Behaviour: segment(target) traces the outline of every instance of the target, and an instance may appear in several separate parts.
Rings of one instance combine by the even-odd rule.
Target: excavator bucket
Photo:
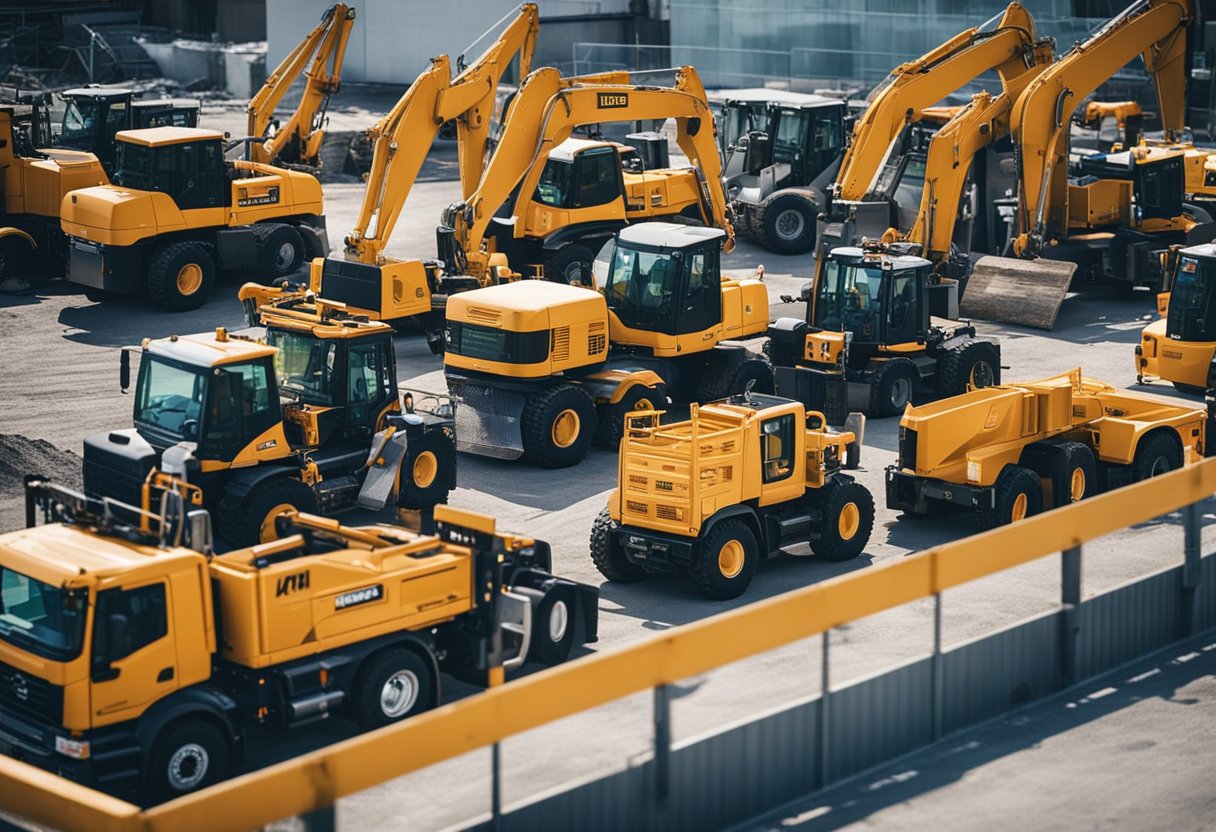
[[[373,440],[368,461],[368,472],[361,487],[357,500],[358,506],[372,510],[379,510],[385,508],[394,495],[398,473],[408,447],[408,440],[405,432],[395,432],[389,436],[387,429],[377,433]]]
[[[1044,258],[1029,260],[985,255],[974,264],[960,303],[960,313],[964,318],[994,321],[1024,325],[1048,330],[1052,329],[1076,268],[1075,263]]]
[[[449,387],[452,395],[469,406],[457,407],[455,420],[458,450],[501,459],[518,459],[524,452],[521,429],[521,422],[525,401],[525,394],[449,380]]]

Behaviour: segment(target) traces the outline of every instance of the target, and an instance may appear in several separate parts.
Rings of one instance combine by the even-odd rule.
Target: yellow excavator
[[[1138,384],[1157,380],[1170,381],[1179,391],[1200,396],[1216,387],[1216,245],[1208,243],[1185,248],[1172,247],[1168,255],[1166,291],[1158,295],[1159,319],[1145,327],[1135,351],[1135,368]]]
[[[267,78],[264,84],[248,103],[247,159],[254,162],[304,169],[314,173],[320,169],[320,150],[325,134],[326,112],[330,97],[338,91],[346,47],[356,16],[355,9],[341,3],[328,7],[317,24]],[[299,104],[283,124],[273,121],[274,111],[307,64],[308,69],[304,76],[304,85]]]
[[[1183,152],[1166,147],[1142,145],[1115,154],[1081,158],[1079,176],[1070,178],[1068,146],[1072,112],[1108,78],[1139,55],[1155,84],[1165,141],[1182,136],[1185,103],[1187,30],[1193,17],[1190,0],[1139,0],[1037,76],[1016,101],[1009,119],[1017,153],[1017,199],[1009,250],[1017,257],[973,274],[960,307],[966,316],[1051,328],[1070,282],[1072,274],[1034,268],[1048,259],[1075,264],[1088,279],[1109,279],[1124,285],[1162,285],[1158,251],[1172,244],[1204,242],[1212,236],[1210,217],[1185,205],[1186,182]]]

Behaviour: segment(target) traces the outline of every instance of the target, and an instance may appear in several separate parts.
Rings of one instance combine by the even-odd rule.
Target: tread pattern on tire
[[[1026,517],[1034,516],[1042,511],[1042,487],[1039,475],[1026,467],[1011,464],[1006,466],[999,475],[994,486],[996,490],[995,501],[996,505],[994,509],[981,511],[979,515],[979,527],[985,530],[995,528],[1007,522],[1003,516],[1002,506],[1009,499],[1010,495],[1016,495],[1024,488],[1028,494],[1028,505]]]
[[[912,387],[909,394],[909,403],[913,403],[917,374],[914,365],[905,359],[892,359],[882,363],[875,373],[870,388],[868,413],[877,418],[901,415],[888,406],[888,398],[883,391],[888,381],[900,376],[905,376],[910,380]]]
[[[195,308],[205,301],[210,289],[207,283],[214,278],[214,263],[212,247],[208,244],[195,241],[184,241],[169,244],[155,253],[149,262],[145,284],[146,291],[153,302],[162,308],[176,311],[180,310],[185,311]],[[207,262],[200,264],[204,272],[204,285],[200,290],[200,300],[198,304],[177,307],[167,294],[168,281],[175,281],[177,276],[166,273],[169,264],[177,255],[198,249]]]
[[[875,516],[874,496],[863,486],[850,477],[838,475],[820,493],[815,495],[820,507],[823,525],[820,538],[809,545],[813,553],[824,560],[836,562],[852,559],[863,551],[872,533]],[[860,513],[860,525],[853,538],[847,541],[840,539],[838,529],[833,526],[838,522],[839,510],[847,502],[855,502]]]
[[[236,538],[228,541],[238,546],[249,546],[258,542],[259,529],[266,512],[279,503],[290,503],[301,511],[311,513],[316,511],[315,502],[311,491],[301,481],[287,477],[278,477],[267,482],[261,483],[242,499],[238,510],[226,533]]]
[[[584,388],[571,384],[563,383],[548,387],[529,397],[525,404],[521,420],[521,436],[527,457],[532,463],[549,468],[558,468],[576,464],[584,458],[592,441],[596,426],[596,415],[594,401]],[[580,436],[570,448],[554,450],[551,446],[551,425],[547,417],[554,399],[566,395],[571,395],[571,405],[577,399],[583,411],[580,415]],[[577,457],[567,462],[566,456]]]
[[[603,508],[593,523],[590,539],[590,553],[593,563],[601,574],[610,581],[621,583],[636,582],[646,577],[648,573],[642,567],[628,562],[623,552],[616,555],[613,551],[612,533],[617,524],[612,520],[608,508]]]
[[[692,562],[690,570],[695,585],[702,595],[717,600],[729,600],[740,596],[752,582],[760,557],[759,544],[752,529],[740,519],[730,518],[718,522],[700,541],[700,550]],[[742,571],[732,582],[728,591],[714,584],[719,575],[717,564],[718,552],[723,542],[732,538],[743,544],[746,560]]]
[[[935,375],[935,387],[939,395],[946,396],[958,395],[966,391],[972,365],[982,358],[986,359],[992,368],[994,384],[1000,384],[1000,355],[999,348],[991,342],[969,339],[963,343],[956,345],[945,351],[938,359]]]

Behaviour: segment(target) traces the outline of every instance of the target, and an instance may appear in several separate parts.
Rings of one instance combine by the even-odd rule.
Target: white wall
[[[501,18],[518,7],[518,0],[346,0],[358,13],[347,49],[342,76],[344,81],[385,83],[406,86],[425,68],[430,58],[446,52],[455,64],[458,54]],[[267,0],[268,72],[272,70],[318,21],[333,0]],[[628,0],[539,0],[541,17],[598,12],[622,12],[628,9]],[[492,40],[480,42],[467,58],[472,61]]]

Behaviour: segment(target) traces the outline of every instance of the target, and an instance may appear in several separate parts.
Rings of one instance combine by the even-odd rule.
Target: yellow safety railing
[[[1107,534],[1176,511],[1216,492],[1216,458],[1146,482],[1136,484],[1007,526],[812,585],[691,623],[630,645],[599,652],[480,693],[402,722],[221,783],[205,790],[145,811],[7,758],[0,758],[0,805],[8,812],[60,829],[200,831],[253,828],[275,820],[331,807],[337,799],[628,695],[675,682],[859,619],[1082,544]]]

